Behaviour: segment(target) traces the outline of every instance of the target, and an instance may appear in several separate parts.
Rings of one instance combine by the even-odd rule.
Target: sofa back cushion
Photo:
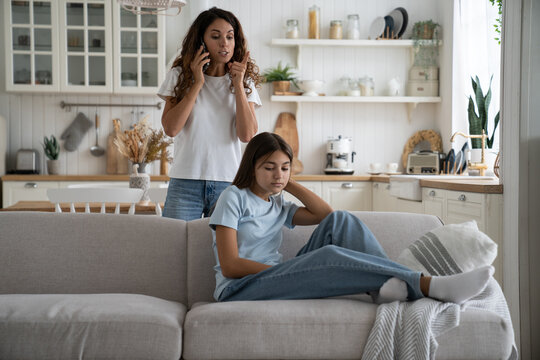
[[[406,247],[428,231],[442,225],[440,219],[431,215],[404,213],[360,212],[352,212],[357,216],[368,226],[382,245],[387,254],[394,261]],[[188,292],[188,307],[197,302],[205,302],[214,301],[213,296],[215,285],[215,273],[213,269],[215,262],[212,247],[212,238],[211,231],[208,225],[209,219],[207,218],[188,222],[187,229],[188,236],[187,255],[188,276],[187,280]],[[294,257],[297,252],[307,241],[316,226],[298,226],[293,229],[283,228],[283,243],[280,250],[286,259]]]
[[[93,293],[137,293],[186,303],[186,225],[185,221],[140,215],[86,214],[17,212],[2,212],[0,218],[0,294],[26,293],[43,294],[66,293],[76,294]]]

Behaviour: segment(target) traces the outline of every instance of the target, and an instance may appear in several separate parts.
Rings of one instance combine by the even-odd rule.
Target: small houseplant
[[[475,79],[471,78],[472,86],[474,93],[474,100],[472,95],[469,96],[468,109],[469,131],[469,135],[481,135],[483,130],[487,136],[486,141],[486,148],[491,149],[493,145],[495,134],[499,121],[500,111],[494,116],[494,126],[490,137],[490,133],[488,130],[488,112],[491,99],[491,85],[492,77],[491,77],[487,93],[484,96],[478,76],[476,76]],[[481,139],[471,139],[471,144],[473,149],[481,149]]]
[[[413,46],[415,51],[414,65],[426,67],[433,66],[437,66],[439,51],[439,45],[440,25],[430,20],[416,22],[413,26],[412,33]]]
[[[60,150],[60,146],[55,136],[51,134],[50,138],[44,137],[43,149],[46,156],[48,158],[47,163],[47,168],[48,174],[54,175],[60,173],[60,162],[58,161]]]
[[[286,64],[283,68],[280,61],[277,66],[278,67],[269,68],[263,73],[263,77],[265,82],[273,82],[273,93],[275,94],[278,92],[286,92],[290,90],[290,86],[291,82],[296,86],[296,77],[290,66]]]

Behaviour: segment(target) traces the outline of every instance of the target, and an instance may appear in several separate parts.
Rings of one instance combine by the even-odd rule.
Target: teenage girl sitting
[[[213,245],[216,262],[216,287],[214,296],[217,301],[320,298],[370,292],[378,303],[396,301],[415,300],[426,296],[447,302],[461,303],[481,292],[494,271],[493,267],[487,266],[465,273],[449,276],[425,276],[389,259],[371,231],[355,215],[342,211],[334,211],[324,200],[289,177],[293,156],[290,146],[278,135],[271,133],[261,133],[249,141],[232,185],[223,191],[210,218],[210,225],[213,230]],[[283,261],[279,250],[282,239],[282,226],[308,225],[319,224],[306,244],[293,259]],[[284,199],[283,191],[289,192],[303,203],[303,208]]]

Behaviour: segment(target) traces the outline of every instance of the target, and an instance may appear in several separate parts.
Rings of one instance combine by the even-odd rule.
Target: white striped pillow
[[[492,264],[497,255],[497,244],[484,233],[479,230],[475,220],[463,223],[446,225],[435,229],[425,234],[403,251],[398,258],[397,262],[417,271],[432,275],[451,275],[456,273],[467,272],[479,267]]]

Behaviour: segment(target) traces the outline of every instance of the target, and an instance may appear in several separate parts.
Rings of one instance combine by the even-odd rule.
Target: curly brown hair
[[[233,55],[229,63],[236,61],[241,62],[247,51],[247,43],[240,23],[236,16],[230,12],[213,6],[211,9],[201,12],[191,25],[183,41],[181,53],[174,61],[172,67],[181,67],[181,74],[174,89],[175,95],[174,103],[180,102],[194,82],[194,77],[190,65],[201,45],[200,41],[203,37],[208,27],[211,23],[220,18],[228,22],[233,28],[234,33],[235,47]],[[248,60],[245,75],[244,73],[243,85],[247,94],[251,94],[251,89],[248,84],[249,79],[253,82],[256,87],[260,87],[261,80],[259,74],[259,69],[251,57]],[[233,92],[233,86],[231,80],[230,91]],[[228,71],[227,65],[225,70]]]

